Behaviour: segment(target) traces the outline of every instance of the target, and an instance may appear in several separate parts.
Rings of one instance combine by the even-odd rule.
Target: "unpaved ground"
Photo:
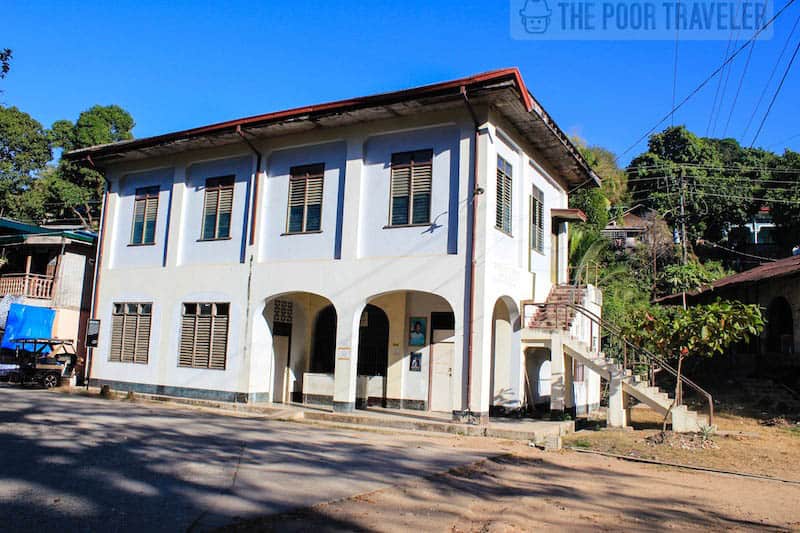
[[[653,428],[634,431],[580,431],[565,439],[565,445],[663,461],[764,475],[800,481],[800,426],[784,420],[777,426],[765,426],[760,419],[726,413],[717,414],[714,424],[718,426],[718,433],[712,436],[713,445],[701,449],[677,446],[653,446],[647,439],[660,431],[660,417],[648,409],[632,409],[632,419],[635,427]]]
[[[573,452],[542,452],[521,446],[514,446],[514,454],[497,457],[467,468],[462,468],[399,488],[386,489],[341,501],[238,525],[236,531],[343,531],[347,530],[396,531],[464,531],[597,530],[748,530],[757,529],[800,530],[800,485],[740,478],[646,465]]]

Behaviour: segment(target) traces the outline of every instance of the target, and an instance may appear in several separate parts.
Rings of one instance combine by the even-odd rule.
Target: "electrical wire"
[[[744,138],[747,134],[766,94],[779,65],[797,28],[800,23],[800,16],[799,14],[790,32],[785,41],[782,49],[763,88],[758,100],[749,118],[741,137]]]
[[[775,91],[768,107],[762,119],[758,129],[749,147],[752,148],[759,136],[765,123],[782,88],[800,49],[800,40],[798,40],[798,44],[795,48],[792,56]]]
[[[749,42],[755,39],[778,19],[796,0],[788,0],[786,4],[779,10],[751,36],[747,42],[734,52],[718,67],[708,76],[679,103],[663,117],[620,154],[615,157],[615,161],[624,156],[637,146],[640,142],[648,137],[653,132],[676,111],[682,107],[687,102],[699,92],[728,64],[740,53],[748,46]]]
[[[724,138],[728,130],[742,87],[744,81],[746,76],[753,52],[755,47],[756,41],[752,41],[749,50],[742,73],[731,107],[729,114],[722,132],[722,137]]]

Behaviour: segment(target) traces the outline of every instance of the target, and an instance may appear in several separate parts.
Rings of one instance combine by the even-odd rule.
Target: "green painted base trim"
[[[314,405],[318,405],[331,406],[333,403],[333,397],[331,396],[311,394],[302,394],[302,402],[306,404]]]
[[[352,412],[356,409],[355,402],[343,402],[333,401],[333,410],[336,412]]]
[[[92,378],[89,386],[101,387],[108,386],[111,390],[163,396],[167,396],[235,403],[254,403],[267,402],[268,392],[247,393],[228,391],[159,385]]]

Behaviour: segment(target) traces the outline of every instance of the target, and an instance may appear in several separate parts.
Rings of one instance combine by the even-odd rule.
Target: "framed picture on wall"
[[[422,352],[412,352],[410,354],[409,371],[414,372],[421,372],[421,364]]]
[[[424,346],[426,343],[427,318],[423,317],[410,317],[409,322],[409,333],[408,346]]]

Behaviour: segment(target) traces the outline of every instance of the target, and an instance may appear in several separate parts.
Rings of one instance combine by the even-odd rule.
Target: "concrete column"
[[[173,267],[178,264],[180,257],[180,251],[183,229],[188,222],[184,220],[185,216],[183,208],[184,197],[186,188],[187,169],[185,165],[181,164],[175,164],[172,187],[169,196],[167,223],[167,238],[166,243],[167,249],[165,255],[165,267]]]
[[[551,343],[551,393],[550,397],[551,407],[551,411],[558,412],[563,412],[566,407],[566,396],[567,388],[565,380],[565,357],[562,340],[559,335],[553,335]]]
[[[403,398],[403,382],[405,336],[407,335],[406,314],[406,293],[398,292],[379,297],[370,302],[373,305],[380,307],[386,314],[389,321],[389,338],[386,392],[386,397],[391,407],[395,400],[401,402]]]
[[[347,232],[342,230],[341,259],[350,260],[357,258],[360,229],[359,219],[360,215],[360,198],[361,182],[363,174],[364,152],[364,137],[347,138],[347,151],[345,168],[344,197],[342,219],[342,229],[347,228]]]
[[[337,316],[337,327],[335,357],[334,384],[334,392],[333,405],[334,411],[349,412],[353,411],[356,405],[357,377],[358,331],[361,313],[365,305],[363,304],[345,307],[336,306]]]
[[[607,423],[608,427],[621,428],[627,427],[629,420],[626,398],[622,388],[622,374],[613,374],[609,382],[609,395],[607,415]]]

